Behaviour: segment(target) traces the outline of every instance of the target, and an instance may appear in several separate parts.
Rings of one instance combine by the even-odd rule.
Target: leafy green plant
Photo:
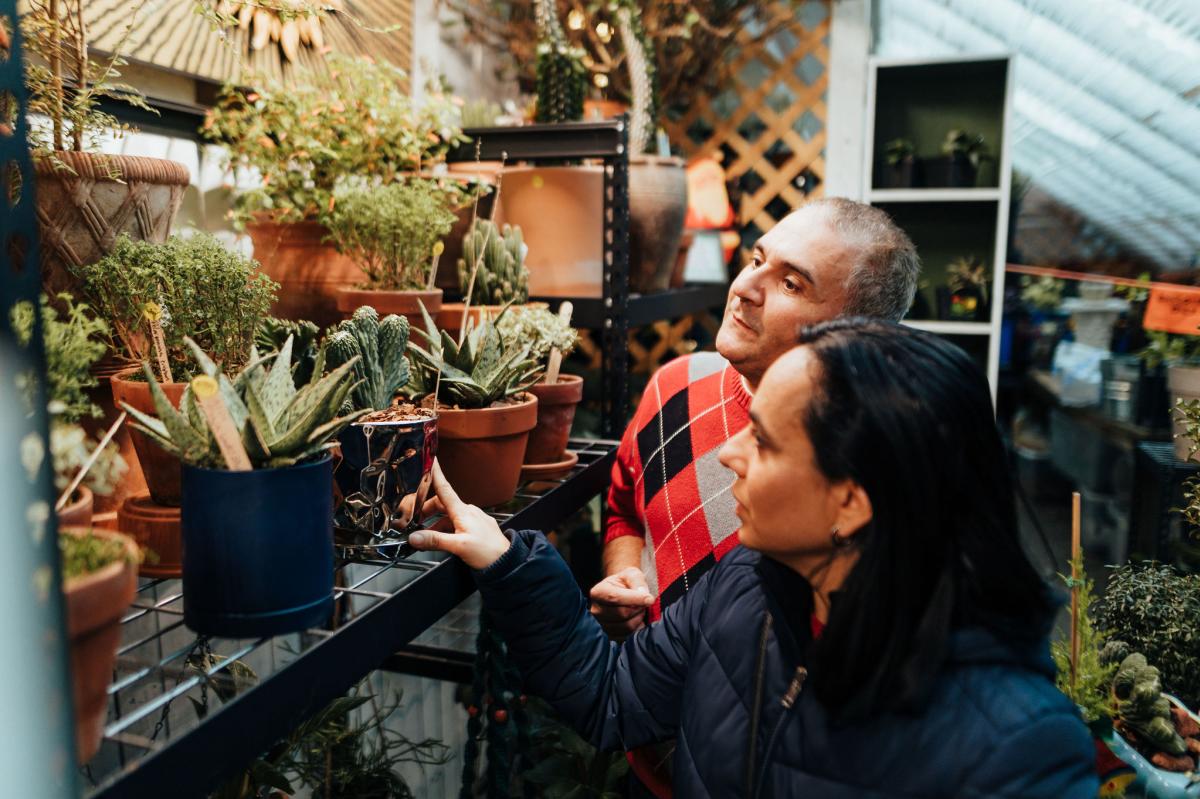
[[[950,156],[961,155],[967,158],[977,168],[981,162],[990,158],[987,145],[982,135],[960,129],[949,129],[941,146],[941,150],[944,155]]]
[[[153,303],[161,312],[161,323],[172,373],[176,380],[187,379],[194,372],[184,341],[189,336],[227,369],[235,369],[246,363],[256,330],[274,301],[277,285],[258,270],[258,264],[230,251],[211,235],[199,234],[185,239],[174,235],[164,243],[135,242],[123,235],[109,254],[96,263],[78,270],[87,294],[97,312],[108,321],[115,335],[113,346],[122,357],[133,362],[148,362],[154,359],[146,311]]]
[[[617,799],[625,795],[624,784],[630,767],[623,753],[602,752],[593,747],[572,729],[556,719],[550,707],[540,700],[531,700],[527,708],[534,720],[532,735],[536,765],[522,773],[523,780],[538,787],[537,795],[550,799]]]
[[[501,231],[491,220],[476,219],[462,241],[463,257],[458,259],[457,266],[461,291],[473,306],[523,303],[528,300],[528,270],[524,265],[524,248],[520,226],[505,225]]]
[[[338,412],[355,386],[353,379],[354,361],[343,364],[323,376],[325,351],[318,353],[313,380],[298,390],[293,383],[291,365],[292,339],[287,340],[275,356],[261,357],[252,349],[250,363],[231,381],[190,337],[184,341],[191,350],[203,374],[217,383],[220,398],[226,408],[254,469],[285,467],[315,459],[336,445],[335,437],[344,427],[369,411],[357,411],[338,417]],[[158,417],[149,416],[123,403],[134,420],[133,425],[183,462],[204,467],[221,469],[229,468],[190,385],[184,391],[178,411],[171,405],[147,364],[144,368]]]
[[[1155,369],[1164,364],[1190,366],[1200,365],[1200,336],[1173,334],[1156,330],[1145,330],[1148,345],[1137,353],[1148,368]]]
[[[884,154],[885,160],[888,166],[894,167],[899,165],[903,162],[914,157],[916,151],[915,146],[911,139],[905,138],[897,138],[889,141],[884,145]]]
[[[335,368],[351,363],[356,384],[341,412],[347,413],[353,410],[380,410],[389,407],[398,391],[408,384],[410,377],[409,363],[406,354],[409,336],[409,323],[405,317],[392,314],[380,320],[374,308],[365,305],[355,310],[351,319],[342,321],[326,341],[328,367]]]
[[[1127,642],[1132,651],[1140,652],[1160,669],[1164,688],[1192,707],[1200,700],[1200,577],[1180,574],[1170,566],[1152,562],[1129,563],[1113,569],[1096,619],[1098,627],[1107,638]]]
[[[50,428],[50,448],[53,465],[55,487],[60,492],[65,490],[79,469],[83,467],[95,449],[96,444],[78,424],[52,421]],[[106,496],[111,494],[126,472],[128,468],[115,442],[110,441],[90,468],[82,483],[98,495]]]
[[[290,336],[293,340],[293,381],[298,388],[306,384],[310,381],[318,352],[319,329],[316,324],[308,320],[281,319],[276,317],[266,317],[260,323],[255,332],[255,345],[262,354],[277,353]]]
[[[539,365],[539,369],[544,369],[551,350],[557,346],[564,357],[574,350],[579,341],[578,332],[559,316],[545,307],[510,307],[497,321],[496,325],[506,350],[514,351],[523,346],[529,346],[529,356]]]
[[[1028,275],[1022,275],[1020,279],[1021,291],[1021,300],[1035,308],[1046,311],[1056,311],[1062,303],[1065,286],[1065,280],[1043,275],[1036,278]]]
[[[456,219],[445,203],[443,190],[427,180],[412,180],[369,188],[338,191],[335,205],[327,220],[331,240],[361,268],[366,278],[364,288],[378,290],[415,290],[425,288],[433,261],[433,246],[449,233]]]
[[[947,285],[953,293],[971,289],[979,291],[985,302],[988,295],[988,279],[986,267],[982,261],[973,255],[969,256],[959,257],[950,262],[947,267]]]
[[[293,85],[256,75],[244,76],[239,83],[258,87],[250,92],[228,85],[204,121],[203,133],[208,139],[228,146],[231,166],[252,170],[260,179],[260,186],[237,197],[236,222],[245,222],[253,212],[264,211],[285,222],[320,218],[329,211],[338,180],[355,175],[370,175],[383,184],[390,183],[399,173],[425,170],[444,158],[449,149],[462,141],[459,110],[453,99],[432,82],[419,106],[410,97],[407,74],[393,65],[368,59],[331,55],[328,74],[315,75]]]
[[[99,383],[90,371],[107,350],[108,324],[93,316],[86,304],[74,302],[71,295],[63,293],[56,297],[58,307],[53,306],[44,293],[39,300],[46,362],[47,388],[51,414],[61,421],[73,422],[86,417],[98,418],[102,413],[87,396],[87,390]],[[10,321],[17,340],[24,347],[32,337],[34,317],[32,304],[26,301],[15,304],[10,313]]]
[[[1074,573],[1079,574],[1077,603],[1080,609],[1077,631],[1079,639],[1079,661],[1072,681],[1070,640],[1058,640],[1051,643],[1051,655],[1056,667],[1056,686],[1079,707],[1084,721],[1089,724],[1113,717],[1115,710],[1111,693],[1112,678],[1117,664],[1104,662],[1101,653],[1105,641],[1092,623],[1095,602],[1093,581],[1087,576],[1083,566],[1082,555],[1078,555],[1072,565]],[[1072,585],[1072,577],[1059,574],[1069,589]]]
[[[58,539],[60,554],[62,575],[65,580],[93,573],[114,562],[131,557],[127,548],[119,541],[95,535],[89,532],[85,535],[60,534]]]
[[[500,105],[490,101],[481,99],[466,101],[461,109],[461,120],[463,128],[474,128],[495,126],[499,117],[504,113]]]
[[[426,330],[416,330],[426,341],[425,348],[410,340],[408,350],[413,369],[413,380],[408,386],[415,400],[433,393],[436,385],[438,401],[465,409],[485,408],[523,391],[534,382],[539,369],[537,363],[529,357],[530,344],[511,349],[506,347],[494,323],[485,319],[477,327],[469,317],[465,322],[461,347],[446,331],[439,331],[422,303],[421,308]]]

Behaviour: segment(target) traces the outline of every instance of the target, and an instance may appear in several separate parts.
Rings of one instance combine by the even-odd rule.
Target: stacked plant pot
[[[537,420],[535,428],[531,431],[522,469],[523,476],[532,479],[552,479],[567,474],[578,461],[578,455],[566,449],[576,409],[583,396],[583,378],[577,375],[561,374],[554,383],[538,382],[529,387],[528,391],[537,397]]]

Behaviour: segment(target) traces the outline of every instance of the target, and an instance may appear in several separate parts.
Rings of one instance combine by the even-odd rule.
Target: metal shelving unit
[[[337,563],[335,624],[328,628],[258,640],[210,639],[196,636],[183,625],[181,585],[177,580],[144,580],[123,625],[116,677],[109,689],[110,713],[101,752],[87,765],[91,797],[174,796],[203,795],[251,762],[303,720],[345,692],[375,668],[408,669],[409,660],[439,655],[440,649],[403,648],[476,590],[469,571],[459,560],[436,553],[418,554],[405,547],[395,559],[364,558]],[[524,483],[512,502],[489,511],[504,527],[549,529],[580,509],[607,484],[617,444],[608,440],[571,440],[569,449],[579,454],[579,464],[563,479]],[[263,576],[267,579],[286,579],[286,575]]]
[[[612,440],[621,437],[628,418],[628,333],[631,328],[724,305],[728,287],[721,285],[690,286],[648,295],[629,294],[629,253],[630,239],[628,157],[628,125],[624,118],[595,122],[465,129],[469,141],[449,153],[449,161],[498,160],[544,164],[583,159],[600,159],[604,165],[603,274],[601,298],[552,297],[534,298],[556,303],[569,299],[574,305],[573,323],[578,327],[601,331],[603,349],[601,435]]]

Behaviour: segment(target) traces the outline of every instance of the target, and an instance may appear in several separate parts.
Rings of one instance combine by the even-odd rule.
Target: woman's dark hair
[[[924,703],[956,627],[983,626],[1005,640],[1042,638],[1054,608],[1052,596],[1020,545],[1013,490],[1004,449],[994,419],[988,381],[964,350],[932,334],[878,320],[841,319],[802,329],[798,339],[814,357],[819,370],[803,421],[814,448],[817,466],[829,480],[851,479],[866,491],[873,508],[873,521],[851,538],[860,558],[833,601],[827,629],[812,650],[813,690],[834,716],[848,720],[886,711],[918,710]]]

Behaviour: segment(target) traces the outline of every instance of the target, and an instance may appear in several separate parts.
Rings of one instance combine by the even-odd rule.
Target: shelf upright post
[[[628,130],[628,115],[623,115],[618,126],[618,143],[616,155],[605,157],[603,239],[604,274],[602,283],[603,299],[601,438],[620,439],[627,419],[628,409],[628,342],[629,322],[628,313],[630,237]]]
[[[0,334],[0,448],[8,454],[0,460],[0,537],[6,544],[0,563],[0,606],[5,608],[4,636],[0,640],[0,659],[7,664],[5,678],[0,684],[0,717],[21,730],[0,747],[0,774],[4,774],[5,795],[25,797],[64,797],[77,795],[71,688],[67,671],[67,638],[54,513],[46,395],[46,379],[39,297],[41,287],[39,243],[34,200],[34,174],[27,146],[28,126],[21,36],[15,0],[0,0],[0,122],[6,123],[0,135]],[[8,323],[11,310],[19,303],[28,303],[33,312],[32,336],[26,345],[18,344]],[[33,396],[29,406],[14,377],[24,375]]]

